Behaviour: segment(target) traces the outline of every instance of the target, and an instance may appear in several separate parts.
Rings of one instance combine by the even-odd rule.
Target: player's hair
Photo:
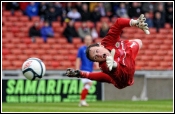
[[[94,43],[96,44],[89,45],[86,50],[86,55],[89,60],[95,62],[95,61],[90,58],[90,53],[89,52],[91,47],[100,46],[99,43]]]

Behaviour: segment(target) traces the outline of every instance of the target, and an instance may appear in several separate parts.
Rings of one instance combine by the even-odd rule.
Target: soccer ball
[[[46,69],[45,65],[42,60],[41,60],[38,58],[30,58],[28,59],[23,63],[22,68],[22,72],[25,77],[30,80],[38,80],[42,78],[45,74]]]

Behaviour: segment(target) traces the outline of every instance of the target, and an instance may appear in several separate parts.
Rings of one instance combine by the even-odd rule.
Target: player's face
[[[89,55],[90,53],[90,58],[95,61],[98,62],[106,61],[106,57],[110,55],[110,52],[105,48],[101,45],[99,46],[95,46],[90,48]]]

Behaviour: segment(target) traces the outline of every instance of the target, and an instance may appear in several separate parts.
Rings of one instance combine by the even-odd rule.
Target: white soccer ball
[[[30,80],[38,80],[42,78],[45,74],[46,69],[45,65],[42,60],[41,60],[38,58],[30,58],[28,59],[23,63],[22,68],[22,72],[25,77]]]

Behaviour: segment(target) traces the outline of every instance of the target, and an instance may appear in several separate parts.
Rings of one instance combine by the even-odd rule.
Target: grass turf
[[[119,100],[117,101],[103,101],[89,102],[90,106],[88,107],[78,107],[78,103],[76,102],[67,102],[49,103],[2,103],[2,112],[171,112],[175,111],[173,109],[173,100],[157,100],[139,101]]]

